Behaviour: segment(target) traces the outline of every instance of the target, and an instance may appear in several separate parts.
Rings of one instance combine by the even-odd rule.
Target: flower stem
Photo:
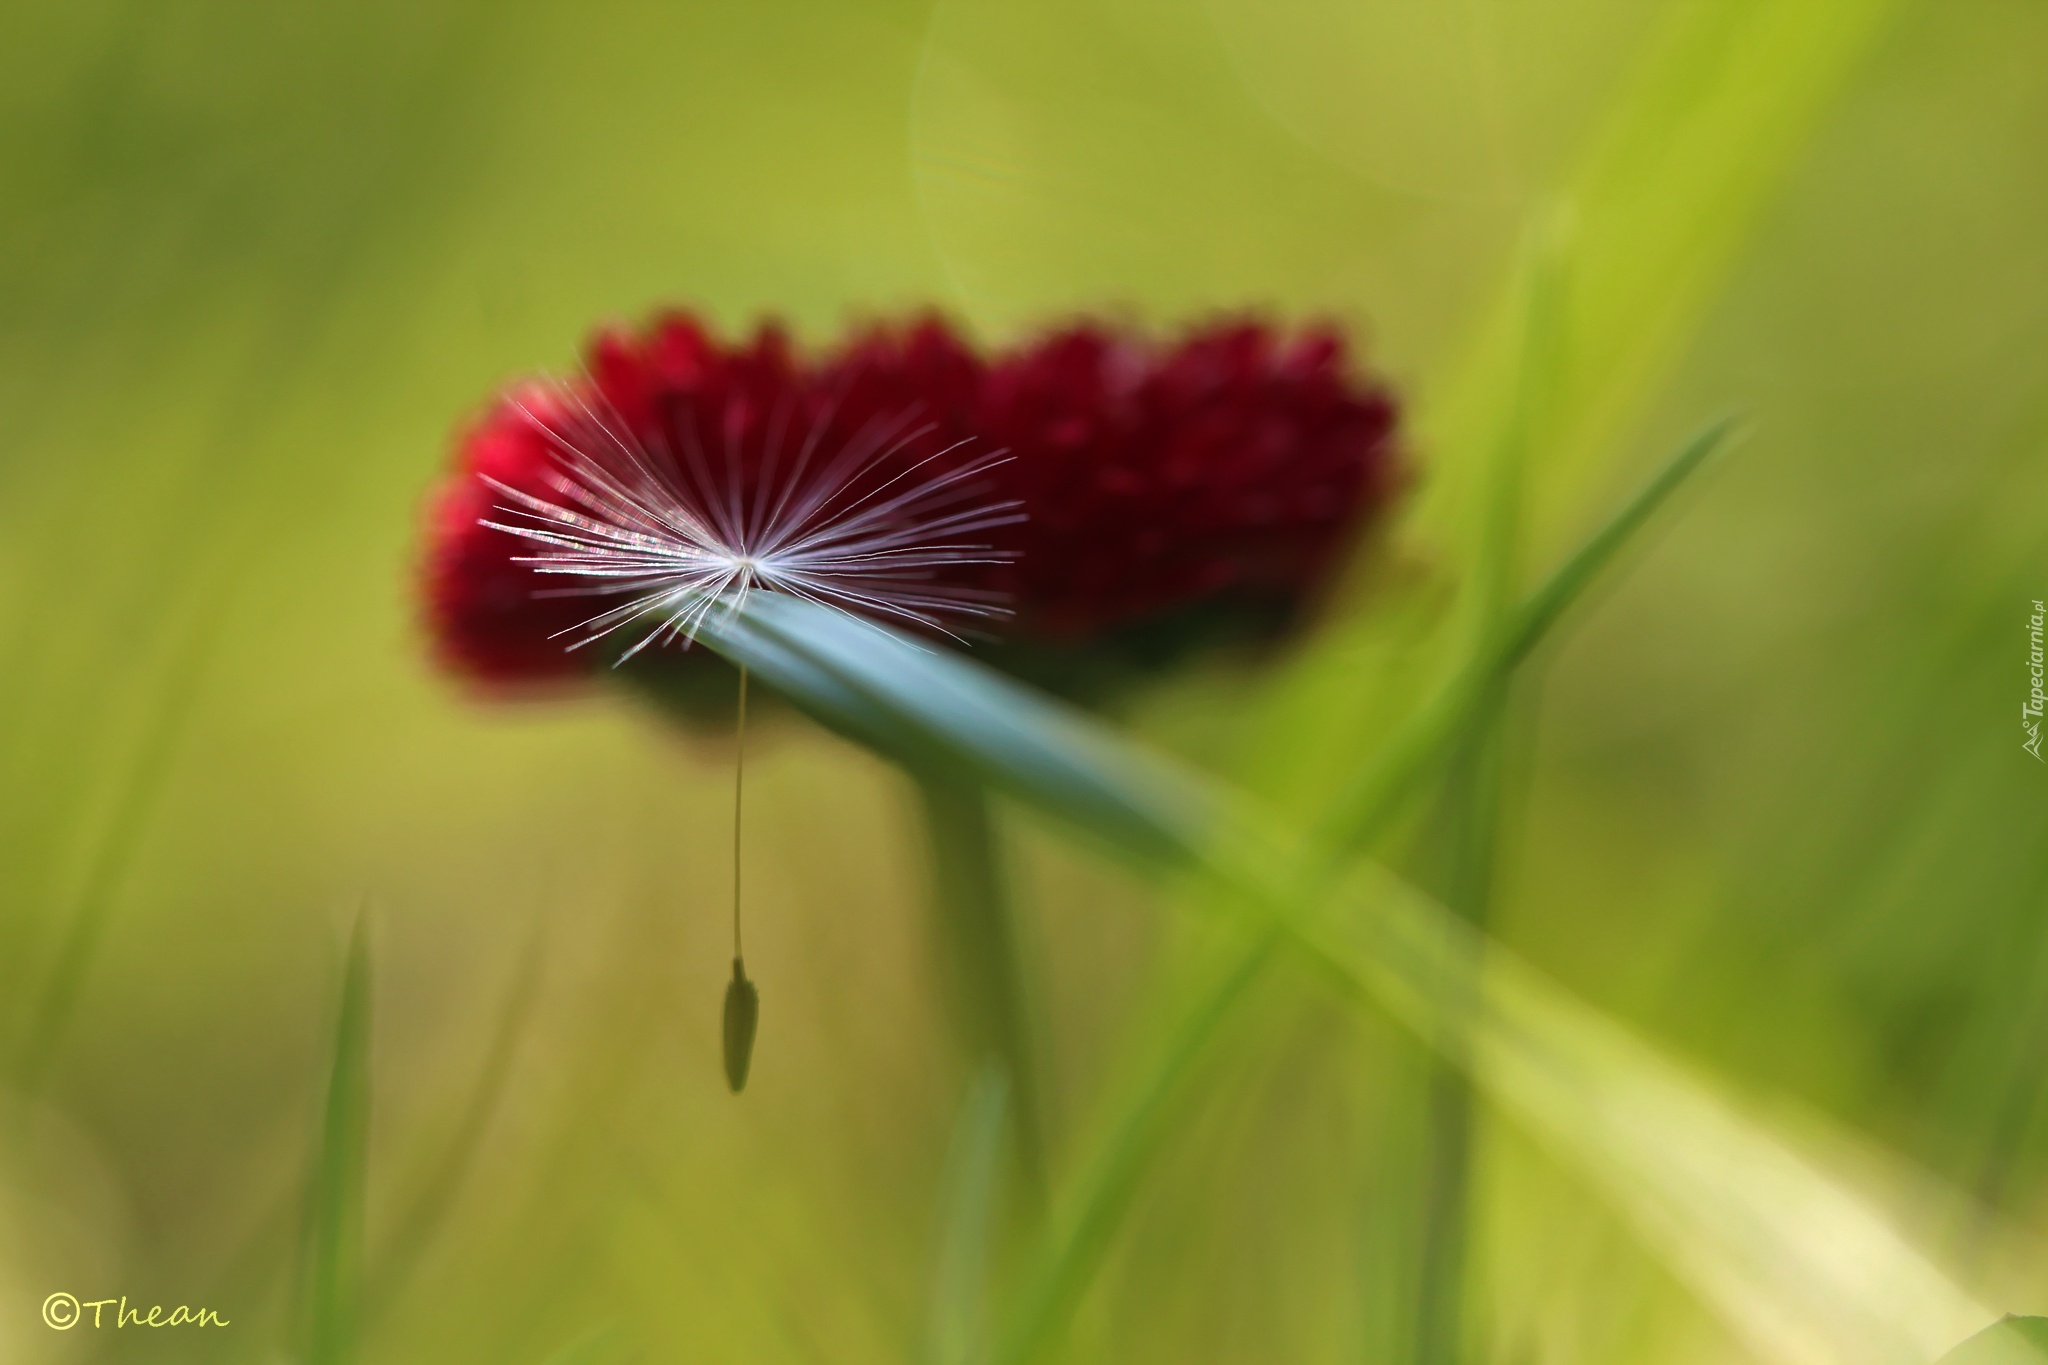
[[[1427,1135],[1414,1360],[1417,1365],[1455,1365],[1462,1359],[1467,1270],[1472,1231],[1470,1201],[1475,1113],[1463,1038],[1441,1039],[1431,1066],[1426,1114]],[[1476,928],[1485,929],[1491,905],[1497,828],[1500,811],[1500,727],[1484,722],[1469,732],[1453,759],[1432,831],[1438,861],[1431,879],[1444,904]],[[1445,982],[1446,991],[1470,986]]]
[[[989,794],[979,782],[924,768],[916,773],[933,855],[935,925],[951,980],[954,1010],[973,1062],[992,1057],[1007,1079],[1013,1140],[1029,1204],[1042,1204],[1045,1184],[1040,1105],[1033,1062],[1027,993]]]

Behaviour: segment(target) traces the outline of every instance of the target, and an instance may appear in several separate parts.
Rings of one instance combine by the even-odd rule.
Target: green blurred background
[[[412,601],[422,504],[457,424],[511,375],[567,365],[591,324],[686,302],[737,328],[768,312],[823,340],[848,320],[936,304],[994,343],[1083,309],[1165,326],[1245,304],[1342,319],[1408,397],[1425,488],[1339,638],[1277,678],[1216,669],[1165,686],[1125,719],[1142,734],[1291,802],[1322,788],[1323,732],[1269,721],[1373,680],[1464,572],[1471,531],[1459,487],[1528,225],[1561,212],[1585,257],[1556,429],[1531,466],[1529,566],[1545,564],[1703,416],[1739,410],[1751,428],[1609,584],[1525,692],[1496,932],[1562,982],[1781,1117],[1994,1308],[2048,1312],[2048,772],[2020,750],[2027,614],[2048,583],[2048,10],[2033,1],[1111,0],[658,4],[12,4],[0,16],[0,1038],[12,1060],[0,1102],[0,1361],[287,1360],[293,1261],[349,926],[367,906],[376,976],[364,1361],[899,1361],[919,1354],[940,1219],[940,1175],[966,1081],[927,932],[922,836],[892,768],[790,720],[750,763],[748,961],[765,1001],[753,1086],[735,1102],[717,1070],[731,747],[679,736],[622,699],[480,705],[428,667]],[[1282,966],[1211,1057],[1064,1348],[1077,1361],[1394,1361],[1413,1220],[1418,1049],[1298,967]],[[1746,1361],[1745,1349],[1550,1152],[1489,1121],[1478,1156],[1469,1356],[1499,1362]],[[1015,824],[1057,1176],[1086,1145],[1206,931],[1155,889],[1029,819]],[[45,1329],[37,1306],[55,1290],[216,1307],[234,1324],[209,1335]],[[1720,101],[1721,142],[1658,135],[1687,101]]]

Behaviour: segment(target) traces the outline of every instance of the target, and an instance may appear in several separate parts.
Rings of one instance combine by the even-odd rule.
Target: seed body
[[[726,991],[723,1013],[723,1054],[725,1071],[730,1090],[737,1095],[743,1090],[748,1078],[759,1013],[759,998],[755,984],[746,977],[742,960],[736,956],[733,963],[733,976]]]

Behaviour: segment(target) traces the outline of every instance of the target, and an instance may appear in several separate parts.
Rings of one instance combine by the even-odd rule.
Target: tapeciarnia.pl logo
[[[2044,694],[2044,617],[2048,617],[2048,610],[2043,600],[2033,600],[2029,629],[2030,646],[2028,660],[2031,681],[2030,694],[2023,706],[2022,722],[2026,737],[2022,747],[2038,761],[2044,761],[2041,752],[2041,727],[2044,704],[2048,699]]]

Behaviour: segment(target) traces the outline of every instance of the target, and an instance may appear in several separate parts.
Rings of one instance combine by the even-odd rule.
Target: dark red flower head
[[[570,649],[581,625],[619,600],[572,593],[536,567],[533,540],[503,529],[509,497],[561,503],[565,455],[658,466],[677,497],[709,518],[766,517],[793,468],[859,470],[868,484],[897,490],[959,473],[958,493],[986,507],[1017,503],[1024,518],[944,542],[989,549],[931,556],[915,576],[964,601],[999,593],[1013,614],[976,623],[994,661],[1052,683],[1088,688],[1134,664],[1156,663],[1201,638],[1271,636],[1302,616],[1403,481],[1394,402],[1384,388],[1350,370],[1338,333],[1237,321],[1197,330],[1171,346],[1082,324],[985,357],[937,318],[865,329],[822,355],[801,356],[772,325],[745,342],[723,343],[690,315],[668,314],[642,333],[603,332],[589,346],[584,376],[558,387],[528,386],[498,398],[460,440],[456,468],[433,502],[425,578],[428,623],[441,660],[466,678],[497,686],[573,678],[614,655]]]

